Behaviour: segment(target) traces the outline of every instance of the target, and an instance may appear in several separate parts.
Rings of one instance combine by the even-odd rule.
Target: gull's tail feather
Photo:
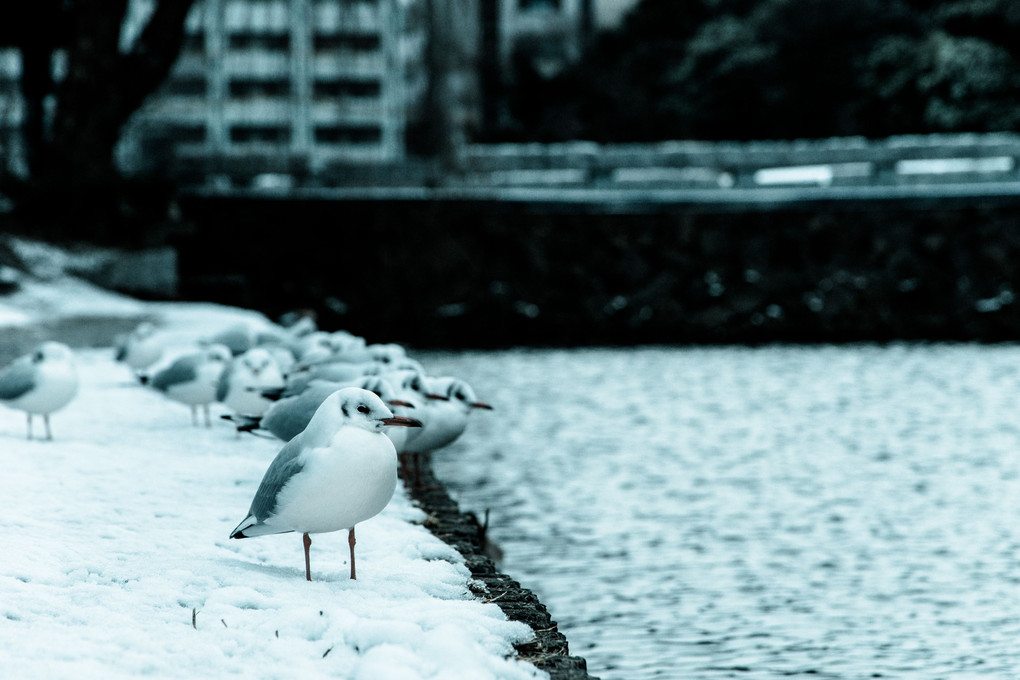
[[[282,529],[262,523],[255,515],[248,515],[245,519],[240,522],[230,535],[229,538],[246,538],[272,534],[287,533],[293,531],[289,529]]]

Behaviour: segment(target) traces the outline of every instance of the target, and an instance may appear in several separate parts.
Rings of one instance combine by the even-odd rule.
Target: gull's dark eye
[[[370,412],[370,408],[363,404],[358,406],[358,407],[357,411],[363,414],[367,414]]]
[[[33,361],[36,363],[42,362],[44,359],[44,355],[42,351],[39,351],[35,353],[33,357]]]

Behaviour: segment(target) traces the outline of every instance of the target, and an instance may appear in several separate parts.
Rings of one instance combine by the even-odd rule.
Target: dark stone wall
[[[538,206],[459,202],[354,202],[215,199],[192,199],[183,205],[193,233],[178,239],[181,296],[258,308],[273,317],[300,306],[317,310],[321,328],[345,328],[373,342],[396,341],[414,346],[491,347],[525,344],[562,345],[653,343],[740,343],[885,341],[901,339],[999,341],[1020,339],[1018,264],[1020,260],[1020,205],[999,203],[940,209],[858,204],[842,208],[735,213],[679,211],[624,215]]]
[[[472,587],[475,596],[483,601],[496,603],[509,620],[522,622],[531,627],[535,634],[533,639],[516,647],[517,656],[550,674],[550,680],[599,680],[588,674],[586,659],[571,655],[568,642],[545,605],[541,603],[535,594],[499,570],[497,564],[490,555],[493,547],[486,537],[487,526],[472,514],[463,513],[433,473],[431,462],[425,460],[420,463],[420,473],[417,483],[405,478],[403,482],[413,500],[428,514],[424,526],[439,538],[456,549],[464,558],[473,580]]]

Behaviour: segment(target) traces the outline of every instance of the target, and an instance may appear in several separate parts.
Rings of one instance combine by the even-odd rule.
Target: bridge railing
[[[406,159],[402,161],[316,156],[305,153],[208,153],[201,144],[181,145],[168,167],[187,186],[211,191],[268,190],[285,193],[296,189],[435,188],[483,192],[522,188],[607,190],[612,191],[690,189],[718,191],[720,200],[726,200],[727,190],[796,186],[807,192],[816,187],[903,187],[925,185],[937,192],[939,186],[1017,185],[1020,195],[1020,133],[895,136],[887,139],[837,138],[814,140],[732,142],[667,141],[655,143],[603,145],[587,142],[548,144],[473,144],[463,147],[452,163],[442,164],[435,159]]]
[[[1020,180],[1020,134],[983,134],[903,136],[879,140],[859,138],[838,138],[815,140],[734,142],[671,141],[649,144],[602,145],[586,142],[545,144],[470,145],[463,150],[460,173],[449,181],[492,186],[517,186],[666,187],[728,188],[785,185],[885,185],[923,182],[944,183]]]

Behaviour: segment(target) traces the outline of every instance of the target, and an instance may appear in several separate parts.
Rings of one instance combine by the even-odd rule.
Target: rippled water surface
[[[474,413],[466,435],[433,458],[437,472],[465,510],[491,510],[491,534],[506,553],[501,568],[538,594],[592,674],[607,680],[811,677],[822,678],[1020,678],[1020,350],[1017,346],[897,345],[892,346],[550,350],[419,355],[432,372],[464,376],[497,411]]]

